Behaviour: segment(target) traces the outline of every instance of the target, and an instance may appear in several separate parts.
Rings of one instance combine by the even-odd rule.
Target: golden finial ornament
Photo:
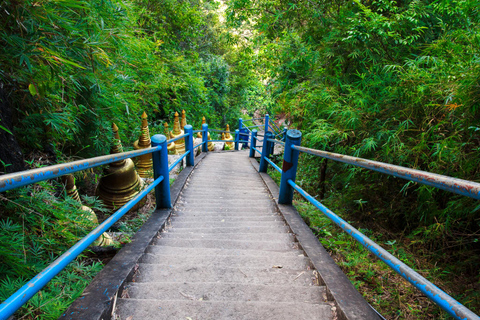
[[[182,129],[187,125],[186,119],[186,115],[185,110],[182,110],[181,126],[181,130]]]
[[[65,186],[67,196],[70,197],[79,203],[80,209],[85,212],[86,218],[91,221],[98,226],[98,219],[94,211],[90,208],[82,204],[78,191],[76,187],[74,177],[70,174],[66,175],[62,176],[62,182]],[[99,246],[108,246],[113,244],[113,239],[105,231],[92,245]]]
[[[209,143],[208,141],[208,150],[210,151],[214,151],[214,143],[210,141]],[[203,124],[206,124],[206,119],[204,115],[202,118],[202,126],[201,130],[203,128]],[[197,138],[202,138],[203,134],[200,132],[197,133]],[[211,136],[209,131],[208,134],[208,140],[211,140]]]
[[[104,168],[102,176],[96,190],[96,195],[102,200],[106,207],[112,210],[116,210],[124,205],[138,194],[141,189],[143,189],[144,183],[137,173],[135,169],[133,161],[130,158],[114,162]],[[123,152],[123,148],[118,133],[118,127],[113,123],[114,140],[114,144],[111,150],[111,154]],[[146,202],[146,197],[131,209],[135,210],[140,207]]]
[[[75,182],[73,175],[69,174],[68,174],[61,177],[62,183],[64,184],[67,196],[68,196],[80,203],[81,203],[81,200],[76,187]]]
[[[143,178],[148,178],[152,177],[153,173],[153,169],[152,154],[146,154],[135,158],[138,174]],[[134,142],[133,146],[135,150],[150,148],[151,144],[150,135],[148,126],[147,115],[144,111],[142,115],[141,134],[139,139]]]
[[[164,125],[164,135],[166,136],[167,140],[172,138],[172,134],[170,130],[169,132],[169,126],[167,122],[165,122]],[[169,144],[168,143],[167,150],[168,150],[168,154],[172,154],[170,155],[176,154],[175,143],[173,142]]]
[[[227,140],[232,141],[235,139],[231,136],[230,132],[230,128],[228,123],[226,126],[226,131],[225,139],[221,139],[223,140]],[[233,150],[234,146],[234,142],[226,142],[226,145],[231,149],[229,150]]]
[[[175,112],[174,127],[172,134],[172,138],[179,136],[184,134],[184,132],[180,126],[179,116],[178,112]],[[175,145],[176,153],[179,154],[184,154],[185,152],[185,142],[184,138],[183,138],[176,141],[175,140]]]

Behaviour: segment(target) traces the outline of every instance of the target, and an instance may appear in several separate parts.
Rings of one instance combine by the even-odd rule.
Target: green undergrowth
[[[452,318],[432,302],[424,295],[340,228],[311,204],[295,193],[294,204],[302,217],[332,257],[356,288],[375,309],[387,319],[450,319]],[[332,195],[322,203],[331,209],[364,234],[399,259],[473,311],[478,312],[480,297],[477,291],[462,282],[461,275],[455,275],[455,265],[450,265],[437,259],[433,256],[424,256],[418,252],[413,251],[409,245],[416,241],[392,234],[385,230],[376,230],[359,227],[359,223],[346,217],[337,203],[340,195]],[[268,173],[279,185],[280,179],[280,173],[269,167]]]
[[[62,185],[56,181],[52,180],[9,191],[0,196],[0,205],[4,208],[0,214],[0,287],[0,301],[4,301],[90,232],[96,226],[71,198],[64,198]],[[115,251],[105,254],[97,254],[87,249],[72,262],[41,290],[16,312],[17,319],[57,319],[83,291],[94,277],[113,256]],[[109,230],[116,233],[114,247],[118,248],[129,242],[131,238],[150,216],[153,211],[154,197],[149,193],[145,206],[135,212],[129,212]],[[101,222],[111,215],[95,197],[83,196],[83,203],[95,211]],[[92,189],[94,185],[80,181],[80,194],[88,193],[86,189]]]

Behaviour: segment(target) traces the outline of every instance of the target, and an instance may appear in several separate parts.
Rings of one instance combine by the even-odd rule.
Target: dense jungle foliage
[[[9,172],[108,153],[111,141],[111,122],[117,123],[124,146],[128,150],[139,134],[140,115],[144,110],[148,113],[151,134],[163,132],[163,122],[172,122],[175,111],[186,110],[188,122],[198,129],[203,114],[213,129],[236,123],[241,110],[267,112],[285,117],[290,127],[300,129],[304,135],[302,145],[428,171],[474,181],[479,181],[480,115],[480,3],[476,0],[356,0],[350,1],[232,0],[224,2],[192,0],[37,0],[0,0],[0,149],[1,171]],[[384,175],[303,155],[297,180],[308,192],[324,200],[325,204],[397,253],[412,253],[404,260],[415,261],[415,268],[433,265],[441,270],[435,275],[463,304],[480,311],[480,206],[478,201]],[[4,299],[87,232],[91,226],[68,200],[62,200],[59,182],[50,181],[0,195],[0,300]],[[80,259],[67,270],[41,295],[37,295],[22,311],[26,318],[56,318],[79,293],[88,281],[82,279],[74,289],[61,283],[91,277],[100,267],[98,263]],[[389,318],[427,319],[445,316],[427,314],[401,301],[403,293],[398,293],[399,309],[413,308],[416,312],[396,313],[385,306],[385,301],[369,301]],[[341,234],[331,234],[323,220],[315,231],[335,248],[347,243]],[[95,173],[76,175],[81,193],[91,195]],[[100,213],[103,206],[88,196],[86,201]],[[316,221],[310,209],[301,212],[307,220]],[[355,245],[347,245],[346,251],[360,251]],[[367,263],[347,261],[351,265]]]
[[[421,0],[405,1],[383,0],[349,1],[231,0],[227,11],[229,26],[251,30],[252,35],[247,46],[254,52],[256,69],[261,72],[274,103],[276,114],[284,113],[292,125],[303,132],[302,145],[338,153],[361,157],[479,182],[480,117],[480,2],[471,0],[437,1]],[[443,267],[442,277],[462,301],[475,308],[479,307],[480,277],[480,233],[479,202],[469,198],[354,167],[303,155],[298,179],[306,190],[319,198],[345,218],[355,221],[357,225],[385,234],[386,247],[390,248],[393,240],[401,238],[407,249]],[[319,236],[327,236],[319,229]]]

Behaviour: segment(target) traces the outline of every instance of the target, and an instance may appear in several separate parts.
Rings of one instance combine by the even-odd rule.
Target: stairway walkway
[[[115,314],[121,320],[177,319],[332,319],[331,302],[327,300],[325,287],[317,285],[316,273],[311,268],[310,260],[298,246],[283,219],[277,212],[275,205],[262,180],[251,164],[245,151],[222,153],[209,153],[194,171],[186,185],[174,209],[170,223],[159,235],[154,244],[148,247],[140,262],[132,282],[126,284],[121,298],[117,299]]]

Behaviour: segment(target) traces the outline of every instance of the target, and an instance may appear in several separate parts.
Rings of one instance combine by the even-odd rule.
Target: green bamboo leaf
[[[30,83],[28,87],[30,94],[31,92],[32,97],[33,96],[37,95],[37,91],[35,85],[31,84]]]

